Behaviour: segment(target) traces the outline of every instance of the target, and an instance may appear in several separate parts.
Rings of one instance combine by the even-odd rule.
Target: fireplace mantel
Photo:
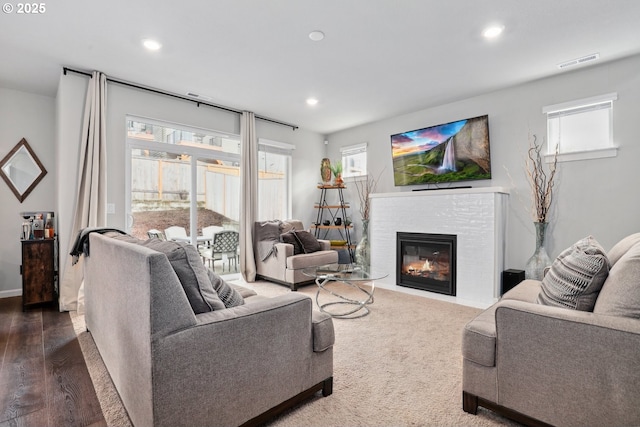
[[[499,295],[501,273],[504,268],[505,221],[509,190],[502,187],[480,187],[371,194],[371,211],[369,227],[371,247],[371,264],[374,269],[387,272],[387,277],[376,282],[376,286],[478,307],[487,307],[496,301]],[[396,285],[396,236],[398,232],[457,234],[457,295],[453,297],[425,291],[409,289]]]
[[[382,193],[374,193],[369,196],[372,198],[401,197],[413,197],[436,196],[450,195],[469,194],[499,193],[509,195],[509,189],[502,187],[477,187],[475,188],[457,188],[449,189],[427,190],[422,190],[402,192]]]

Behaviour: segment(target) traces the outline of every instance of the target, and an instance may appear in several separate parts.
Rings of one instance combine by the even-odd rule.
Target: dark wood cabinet
[[[22,264],[21,268],[22,280],[22,288],[23,310],[32,305],[47,303],[51,303],[57,301],[56,279],[57,279],[56,244],[56,239],[44,239],[42,240],[22,240]]]

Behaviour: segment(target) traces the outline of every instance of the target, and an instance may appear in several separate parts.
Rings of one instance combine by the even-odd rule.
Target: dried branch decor
[[[550,164],[546,172],[544,166],[544,161],[541,154],[542,144],[538,143],[536,135],[530,138],[530,144],[528,152],[528,158],[526,161],[526,169],[529,181],[532,191],[533,216],[535,222],[545,223],[553,200],[553,192],[554,180],[557,166],[558,146],[556,148],[553,160]]]
[[[369,173],[364,180],[356,180],[355,185],[357,189],[360,202],[360,213],[363,220],[368,220],[370,213],[370,194],[374,192],[377,186],[377,184],[381,175],[384,170],[376,177],[378,178],[373,178]]]

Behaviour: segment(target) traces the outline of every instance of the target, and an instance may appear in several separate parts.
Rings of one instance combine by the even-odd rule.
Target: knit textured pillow
[[[240,293],[232,287],[218,275],[210,269],[207,270],[208,277],[212,284],[214,289],[226,308],[228,308],[242,305],[245,303],[244,299]]]
[[[562,252],[556,259],[542,281],[541,289],[536,302],[543,305],[555,306],[584,311],[592,311],[599,293],[608,275],[610,265],[603,248],[592,236],[588,236]]]

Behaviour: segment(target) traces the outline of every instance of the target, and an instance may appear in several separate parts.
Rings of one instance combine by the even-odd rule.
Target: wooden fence
[[[166,202],[176,202],[170,204],[187,204],[190,192],[191,168],[190,164],[179,159],[162,159],[147,157],[134,157],[131,162],[132,211],[142,211],[166,209]],[[241,193],[240,170],[238,166],[211,164],[197,164],[197,203],[236,221],[240,219],[240,197]],[[269,202],[260,204],[260,217],[271,218],[282,218],[281,208],[286,194],[286,183],[284,175],[280,173],[267,173],[261,172],[259,182],[260,199]]]

